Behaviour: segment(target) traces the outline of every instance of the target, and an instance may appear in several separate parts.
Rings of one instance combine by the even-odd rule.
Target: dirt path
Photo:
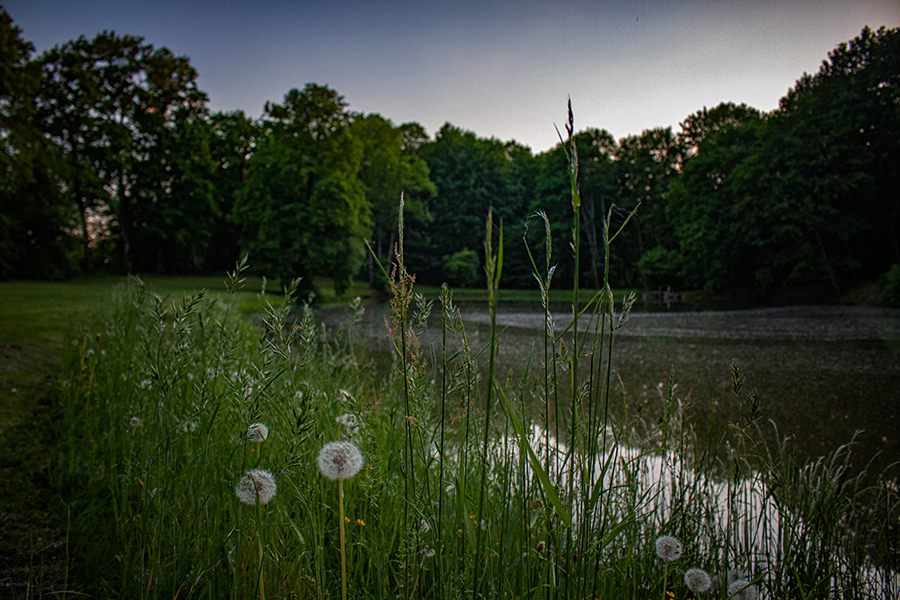
[[[52,442],[51,423],[51,400],[52,386],[59,369],[59,357],[54,353],[34,347],[2,344],[0,348],[0,597],[12,599],[39,597],[44,594],[65,589],[66,564],[64,519],[54,512],[56,494],[49,481],[49,475]]]

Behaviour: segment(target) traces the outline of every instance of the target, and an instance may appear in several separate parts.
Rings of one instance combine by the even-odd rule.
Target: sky
[[[607,130],[618,139],[656,127],[677,127],[691,113],[728,101],[770,111],[804,73],[816,73],[830,51],[857,36],[864,27],[900,27],[900,0],[441,0],[0,0],[26,40],[33,42],[37,54],[83,35],[89,39],[104,30],[143,37],[146,42],[190,58],[212,111],[241,111],[258,118],[266,101],[281,102],[286,92],[310,82],[329,86],[343,96],[353,112],[377,113],[397,124],[419,121],[432,136],[446,122],[484,137],[516,141],[540,153],[559,142],[555,127],[564,128],[567,101],[571,96],[577,131],[591,126]]]

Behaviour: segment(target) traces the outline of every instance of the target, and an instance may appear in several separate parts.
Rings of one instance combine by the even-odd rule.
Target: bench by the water
[[[653,302],[657,304],[665,304],[669,308],[672,302],[678,302],[683,301],[683,294],[674,292],[671,291],[671,286],[667,286],[666,290],[658,289],[656,292],[644,293],[642,297],[644,302]]]

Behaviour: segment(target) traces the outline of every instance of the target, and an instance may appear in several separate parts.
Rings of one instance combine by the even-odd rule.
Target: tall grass
[[[153,598],[336,598],[344,585],[352,598],[697,598],[684,581],[688,568],[704,569],[715,581],[704,597],[723,599],[755,591],[772,598],[897,598],[898,488],[893,480],[848,475],[849,446],[811,465],[797,465],[787,442],[775,448],[763,445],[753,396],[744,395],[740,370],[733,369],[734,394],[746,405],[746,419],[723,432],[716,445],[700,445],[688,423],[674,374],[659,389],[659,418],[649,422],[615,407],[618,367],[611,360],[616,332],[626,320],[630,303],[617,312],[609,286],[585,303],[574,284],[571,321],[557,328],[548,309],[554,257],[546,216],[543,256],[531,255],[545,310],[546,327],[520,379],[502,375],[504,334],[495,325],[501,307],[502,231],[488,215],[485,245],[491,328],[487,341],[471,336],[448,288],[440,294],[441,347],[429,351],[417,341],[433,306],[415,293],[415,277],[404,268],[402,210],[400,244],[391,271],[392,315],[386,326],[397,358],[386,379],[353,354],[352,323],[335,333],[317,325],[309,305],[296,305],[291,284],[279,305],[268,304],[259,328],[236,316],[233,303],[199,293],[171,303],[135,280],[75,336],[58,396],[62,419],[56,483],[72,509],[71,536],[82,591],[98,597]],[[352,479],[331,482],[316,470],[316,458],[324,443],[349,438],[364,453],[365,467]],[[272,473],[278,489],[270,502],[246,504],[236,497],[235,486],[251,468]],[[568,123],[575,253],[578,247],[577,163]],[[662,560],[654,545],[659,536],[674,536],[684,547],[677,560]],[[608,247],[629,218],[613,229],[611,211],[604,222],[605,276],[609,275]],[[244,263],[229,276],[229,293],[240,289]],[[269,434],[260,442],[251,425],[264,423]],[[347,427],[346,414],[354,415],[356,427]]]

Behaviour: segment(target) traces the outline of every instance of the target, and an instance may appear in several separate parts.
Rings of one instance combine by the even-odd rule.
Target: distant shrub
[[[462,250],[450,255],[443,256],[445,274],[451,279],[453,284],[462,287],[468,287],[478,280],[480,260],[476,252],[467,248],[463,248]]]
[[[661,246],[657,246],[644,253],[642,258],[638,261],[638,267],[639,271],[646,281],[647,285],[653,286],[673,284],[678,279],[678,275],[680,268],[680,257],[677,253],[667,250]]]
[[[881,293],[879,297],[879,303],[886,306],[895,307],[900,307],[900,264],[894,264],[889,270],[880,277],[879,282],[881,289]]]

